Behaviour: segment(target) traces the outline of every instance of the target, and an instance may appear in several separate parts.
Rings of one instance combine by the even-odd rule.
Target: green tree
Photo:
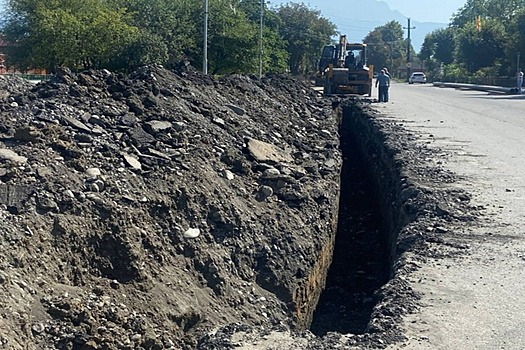
[[[469,23],[458,30],[456,54],[456,61],[462,65],[469,73],[473,73],[482,68],[490,67],[499,64],[505,60],[504,54],[506,45],[506,33],[503,26],[498,22],[494,20],[486,20],[481,30],[477,30],[473,23]]]
[[[209,67],[211,74],[242,73],[252,73],[257,71],[258,63],[258,41],[254,39],[257,37],[257,28],[255,24],[249,21],[246,15],[240,8],[238,1],[233,0],[231,1],[212,0],[209,4],[209,36],[208,47]]]
[[[138,29],[126,23],[127,18],[124,10],[111,7],[106,1],[100,0],[10,0],[8,4],[6,25],[4,29],[5,39],[12,44],[7,52],[7,60],[15,62],[15,66],[22,70],[33,67],[38,68],[46,68],[51,71],[63,65],[73,68],[98,68],[108,65],[138,34]]]
[[[292,74],[304,74],[315,70],[320,51],[325,44],[330,42],[332,37],[336,34],[336,28],[334,24],[327,19],[321,16],[320,11],[310,9],[302,3],[289,3],[278,8],[277,13],[281,21],[279,31],[281,36],[286,40],[289,57],[288,67]]]
[[[110,69],[118,69],[123,67],[127,67],[127,70],[132,70],[142,65],[155,63],[162,64],[166,64],[166,62],[170,62],[169,57],[169,50],[164,40],[158,35],[146,30],[147,31],[141,31],[139,35],[125,47],[119,55],[115,55],[107,67]]]
[[[281,22],[276,12],[264,6],[263,11],[263,61],[263,72],[284,72],[287,68],[289,55],[286,49],[286,42],[279,33],[279,29]],[[257,28],[257,36],[253,39],[259,42],[260,34],[261,4],[261,0],[240,0],[240,7],[245,13],[249,21],[255,24]]]
[[[517,13],[517,9],[521,9],[525,7],[525,0],[467,0],[466,4],[455,14],[453,16],[452,21],[452,25],[458,27],[465,26],[468,22],[473,22],[476,17],[479,16],[483,19],[491,20],[497,20],[504,23],[507,23],[515,17]]]
[[[178,62],[183,58],[196,59],[200,52],[201,28],[196,25],[202,23],[202,2],[189,0],[112,0],[120,8],[125,8],[130,17],[130,24],[140,29],[140,34],[132,44],[127,48],[130,53],[137,49],[131,61],[143,63],[163,63],[169,66]]]
[[[426,36],[419,55],[420,58],[427,61],[433,60],[445,64],[451,64],[454,60],[454,53],[456,44],[455,41],[455,29],[451,26],[446,28],[438,29],[434,31]]]
[[[376,70],[380,69],[384,67],[389,67],[390,72],[394,72],[396,67],[402,64],[406,61],[406,41],[403,37],[403,29],[401,24],[396,21],[392,21],[377,27],[365,36],[363,42],[369,44],[368,63],[374,65]]]
[[[525,60],[525,7],[516,11],[516,13],[509,26],[506,27],[508,34],[508,38],[506,50],[506,56],[508,59],[505,66],[506,74],[513,76],[519,67],[516,67],[517,63],[517,55],[520,54],[520,65],[523,65],[523,60]]]

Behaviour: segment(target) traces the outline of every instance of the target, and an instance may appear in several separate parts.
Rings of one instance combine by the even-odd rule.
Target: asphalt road
[[[458,174],[462,179],[452,186],[459,186],[471,194],[473,204],[485,207],[486,220],[475,227],[466,226],[464,230],[452,233],[469,245],[469,255],[436,259],[423,266],[412,277],[412,286],[423,294],[421,310],[405,319],[403,326],[409,339],[408,343],[394,346],[389,349],[525,349],[525,343],[525,171],[525,96],[493,94],[483,92],[434,87],[430,84],[412,85],[397,83],[391,87],[390,102],[372,105],[387,118],[397,119],[409,130],[420,135],[420,140],[439,150],[440,157],[432,161]],[[373,97],[378,96],[375,88]]]

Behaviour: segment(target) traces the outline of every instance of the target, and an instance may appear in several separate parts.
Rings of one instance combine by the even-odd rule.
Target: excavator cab
[[[328,45],[323,48],[322,52],[321,57],[318,64],[318,70],[320,73],[324,72],[327,67],[331,64],[334,64],[335,57],[336,47],[335,45]]]

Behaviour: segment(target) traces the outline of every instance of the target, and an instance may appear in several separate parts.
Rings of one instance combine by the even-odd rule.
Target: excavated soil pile
[[[446,253],[441,247],[453,247],[440,236],[451,226],[468,220],[468,197],[458,191],[438,190],[437,182],[452,181],[454,176],[427,166],[421,159],[431,156],[424,146],[413,147],[413,138],[394,122],[381,122],[359,102],[324,98],[302,83],[283,76],[264,77],[228,76],[218,80],[203,76],[183,64],[174,72],[155,66],[145,67],[128,76],[95,70],[76,74],[64,70],[50,81],[34,85],[12,78],[2,78],[0,100],[0,250],[0,349],[208,349],[255,348],[262,339],[270,343],[259,348],[292,349],[329,349],[353,345],[380,347],[403,338],[396,324],[402,315],[416,309],[416,298],[405,277],[428,257]],[[335,245],[346,244],[342,252],[336,249],[326,289],[367,308],[348,312],[360,316],[359,332],[330,323],[337,317],[345,317],[348,306],[322,294]],[[336,238],[337,226],[347,226],[346,214],[383,218],[380,225],[365,218],[354,219],[358,234]],[[345,169],[356,169],[355,163],[364,169],[359,176],[367,185],[344,186],[340,202],[340,183],[354,179]],[[372,198],[375,213],[349,214],[366,198]],[[350,278],[367,287],[349,290],[336,282]],[[364,252],[359,248],[368,245],[368,229],[374,230],[374,245]],[[348,268],[347,254],[356,266],[347,276],[339,272]],[[313,314],[320,299],[329,314]],[[361,192],[366,186],[368,193],[346,199],[349,192]],[[329,317],[339,307],[342,311]]]
[[[177,73],[158,67],[146,67],[127,77],[102,70],[74,74],[64,71],[48,83],[35,86],[12,79],[5,80],[0,117],[0,194],[2,234],[0,240],[0,288],[1,292],[0,343],[5,349],[30,348],[135,349],[194,348],[199,337],[214,327],[239,321],[254,325],[306,325],[318,296],[317,285],[322,285],[336,226],[341,158],[338,142],[337,124],[331,105],[301,83],[278,75],[259,81],[250,77],[230,76],[218,81],[198,74],[183,65]]]

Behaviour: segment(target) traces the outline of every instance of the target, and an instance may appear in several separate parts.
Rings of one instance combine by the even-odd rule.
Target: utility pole
[[[403,28],[403,29],[407,29],[408,33],[407,34],[407,59],[406,63],[407,71],[407,82],[410,76],[411,68],[410,52],[411,54],[411,38],[410,33],[411,35],[411,29],[415,29],[415,27],[411,27],[410,23],[411,19],[409,17],[408,20],[408,26]]]
[[[521,93],[521,87],[518,81],[519,77],[520,67],[520,52],[517,52],[516,57],[517,55],[516,72],[516,80],[518,93],[522,94]]]
[[[520,52],[517,52],[516,57],[517,55],[517,57],[516,71],[517,75],[520,69]]]
[[[208,41],[208,0],[204,0],[204,29],[203,50],[203,72],[206,76],[208,73],[208,49],[207,45]]]
[[[392,41],[387,43],[391,44],[390,45],[390,74],[394,74],[393,61],[393,46],[394,42]]]
[[[260,5],[261,6],[260,11],[260,26],[259,47],[259,79],[260,81],[262,77],[263,65],[263,33],[264,13],[264,0],[261,0]]]

